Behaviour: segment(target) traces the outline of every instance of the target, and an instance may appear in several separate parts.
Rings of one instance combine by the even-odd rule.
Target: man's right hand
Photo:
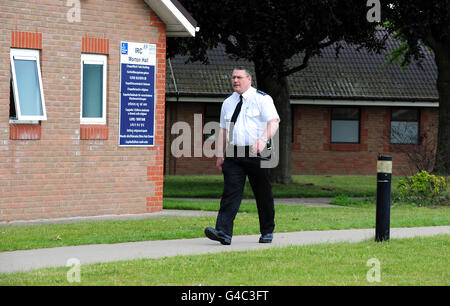
[[[224,158],[222,157],[218,157],[216,162],[216,166],[218,169],[221,174],[222,172],[222,165],[224,162]]]

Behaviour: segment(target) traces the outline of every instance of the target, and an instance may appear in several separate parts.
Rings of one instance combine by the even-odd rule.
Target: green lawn
[[[332,197],[340,195],[344,195],[352,197],[376,196],[376,175],[372,176],[338,175],[317,176],[311,175],[294,175],[292,184],[285,185],[279,184],[274,184],[273,187],[274,196],[279,198],[286,197]],[[219,198],[223,190],[223,175],[209,175],[207,176],[164,176],[164,197],[206,197]],[[248,181],[244,190],[244,197],[249,198],[254,197]],[[394,190],[399,178],[394,177],[392,185]]]
[[[85,222],[66,224],[57,224],[22,226],[12,226],[0,227],[0,251],[5,251],[75,245],[137,241],[204,237],[204,227],[215,225],[216,217],[165,218],[123,221]],[[342,207],[313,207],[282,205],[276,205],[276,232],[282,232],[308,230],[319,230],[361,228],[375,228],[375,207],[373,203],[361,201]],[[406,205],[396,205],[391,208],[391,227],[408,227],[446,225],[450,225],[450,206],[444,206],[431,208]],[[259,233],[258,217],[255,203],[243,203],[235,222],[234,234],[255,234]],[[164,207],[175,209],[200,209],[217,211],[219,207],[219,201],[196,201],[164,200]]]
[[[281,184],[273,184],[273,191],[275,198],[308,197],[334,197],[338,196],[357,197],[376,197],[376,175],[371,176],[355,175],[292,175],[293,183],[285,185]],[[164,178],[164,197],[185,197],[208,198],[219,198],[223,190],[223,175],[181,176],[166,175]],[[391,186],[394,199],[399,180],[405,178],[400,176],[393,176]],[[253,198],[253,194],[250,186],[247,180],[243,194],[244,198]],[[442,194],[450,199],[450,187]]]
[[[440,236],[403,239],[393,239],[388,242],[378,243],[371,241],[356,243],[342,243],[287,247],[253,251],[235,252],[190,256],[181,256],[158,259],[146,259],[89,265],[82,265],[80,269],[80,283],[68,283],[66,276],[69,268],[57,268],[41,269],[24,273],[0,274],[0,285],[204,285],[230,285],[234,286],[245,285],[255,285],[259,286],[270,285],[378,285],[450,285],[450,235],[438,235]],[[366,264],[372,259],[378,260],[379,266],[380,282],[369,282],[366,275],[375,276],[368,271],[376,266]]]
[[[315,285],[374,285],[366,280],[366,273],[371,268],[365,265],[369,259],[376,258],[381,264],[381,285],[449,285],[449,234],[435,237],[391,240],[385,243],[370,241],[354,244],[346,243],[277,248],[259,251],[237,252],[195,256],[183,256],[153,260],[149,259],[81,266],[82,285]],[[294,176],[294,183],[286,186],[273,185],[275,197],[336,197],[333,202],[337,207],[309,207],[276,204],[276,232],[362,228],[375,228],[375,207],[376,181],[375,177],[353,176]],[[121,221],[88,222],[24,226],[0,226],[0,251],[6,251],[76,245],[204,237],[204,227],[215,225],[216,217],[165,218]],[[406,227],[450,225],[450,206],[419,207],[392,202],[391,211],[391,227]],[[223,185],[222,176],[167,176],[165,180],[164,197],[220,197]],[[0,274],[0,285],[67,285],[66,275],[68,268],[42,269],[25,273]],[[259,230],[258,216],[255,203],[243,203],[235,221],[234,235],[257,234]],[[219,201],[188,201],[165,199],[163,205],[165,209],[219,210]],[[252,192],[247,184],[245,196],[251,198]],[[354,199],[354,196],[373,198]],[[393,191],[396,183],[394,178]]]

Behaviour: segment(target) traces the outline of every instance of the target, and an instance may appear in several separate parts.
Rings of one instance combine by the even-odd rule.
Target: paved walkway
[[[374,239],[375,229],[356,229],[350,230],[306,231],[274,234],[274,241],[270,244],[258,244],[259,235],[252,235],[234,236],[231,245],[225,247],[219,243],[205,238],[185,239],[108,244],[85,245],[6,252],[0,252],[0,273],[9,273],[47,267],[64,267],[71,258],[77,258],[82,265],[87,264],[144,258],[158,258],[182,255],[200,254],[261,249],[294,245],[302,245],[332,242],[357,242],[369,239]],[[390,239],[420,236],[427,236],[439,234],[450,234],[450,226],[439,226],[435,227],[397,228],[391,228]]]
[[[137,214],[124,214],[108,215],[92,216],[74,217],[62,218],[42,219],[19,221],[0,222],[0,227],[5,226],[15,226],[36,225],[47,224],[70,223],[85,222],[108,221],[137,220],[151,218],[187,217],[212,216],[217,216],[217,211],[184,210],[164,209],[164,210],[157,212]]]

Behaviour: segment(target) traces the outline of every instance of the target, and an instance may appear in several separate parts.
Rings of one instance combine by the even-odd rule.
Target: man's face
[[[250,88],[251,84],[251,77],[246,74],[245,70],[234,70],[232,76],[232,84],[234,91],[235,91],[239,94],[243,94],[246,90]]]

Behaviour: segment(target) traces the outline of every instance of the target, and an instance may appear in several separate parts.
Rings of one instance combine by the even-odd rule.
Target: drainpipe
[[[176,81],[173,70],[170,58],[169,57],[168,61],[171,74],[173,83],[175,88],[176,94],[176,99],[175,116],[175,120],[177,123],[178,119],[178,107],[179,97],[179,93]],[[176,158],[174,158],[174,159],[173,166],[174,164],[173,174],[176,175]],[[170,167],[170,162],[169,165]]]

